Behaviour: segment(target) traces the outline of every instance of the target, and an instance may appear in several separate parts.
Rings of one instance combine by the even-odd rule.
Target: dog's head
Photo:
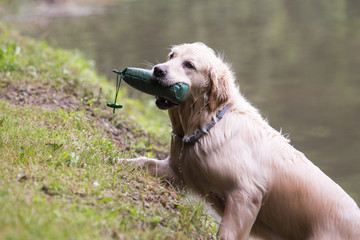
[[[210,111],[214,111],[217,107],[227,101],[229,98],[231,82],[233,82],[233,75],[228,66],[213,50],[202,43],[193,43],[191,44],[183,44],[174,46],[168,56],[168,61],[154,66],[153,71],[153,79],[165,86],[169,86],[178,83],[186,83],[189,87],[189,93],[190,97],[189,101],[194,101],[200,98],[204,97],[209,106]],[[157,98],[156,104],[161,109],[168,109],[175,106],[175,104],[160,98]]]

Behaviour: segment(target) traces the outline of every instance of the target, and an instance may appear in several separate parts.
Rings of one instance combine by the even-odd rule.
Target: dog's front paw
[[[137,167],[142,168],[146,167],[148,163],[149,159],[150,158],[144,157],[138,157],[140,158],[126,159],[119,159],[119,163],[120,162],[127,164],[132,164]]]

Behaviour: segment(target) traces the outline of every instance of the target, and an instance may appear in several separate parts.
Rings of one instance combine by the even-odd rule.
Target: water
[[[360,203],[360,41],[360,1],[356,0],[302,0],[292,1],[272,0],[228,0],[224,1],[208,0],[145,0],[121,1],[111,0],[103,1],[101,6],[95,1],[80,1],[83,5],[75,5],[74,1],[68,0],[62,5],[43,4],[35,5],[31,2],[17,0],[2,17],[8,22],[14,24],[25,33],[40,39],[47,39],[54,45],[70,49],[79,48],[90,58],[95,60],[98,71],[114,80],[113,68],[121,69],[128,66],[145,67],[150,63],[164,62],[170,45],[186,42],[202,41],[225,55],[225,59],[232,64],[242,91],[253,104],[257,106],[273,127],[289,134],[293,144]]]

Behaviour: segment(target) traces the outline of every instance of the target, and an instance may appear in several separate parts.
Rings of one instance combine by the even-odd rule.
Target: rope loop
[[[124,77],[122,72],[115,69],[114,68],[113,72],[117,73],[116,86],[116,92],[115,96],[114,103],[107,103],[107,106],[113,108],[113,112],[115,115],[115,109],[118,108],[122,108],[123,106],[119,104],[116,104],[118,93],[120,89],[121,81]]]

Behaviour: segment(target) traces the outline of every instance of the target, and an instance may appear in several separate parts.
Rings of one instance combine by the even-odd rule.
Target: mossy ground
[[[0,239],[214,239],[217,225],[206,212],[203,203],[192,200],[184,193],[132,166],[123,164],[119,159],[123,157],[132,157],[142,155],[161,158],[167,154],[170,127],[165,113],[154,109],[150,103],[127,99],[126,92],[120,92],[119,98],[125,107],[113,114],[111,109],[105,107],[107,101],[113,100],[114,90],[113,85],[106,79],[97,75],[92,64],[78,52],[52,48],[46,43],[27,38],[0,24],[0,207]]]

